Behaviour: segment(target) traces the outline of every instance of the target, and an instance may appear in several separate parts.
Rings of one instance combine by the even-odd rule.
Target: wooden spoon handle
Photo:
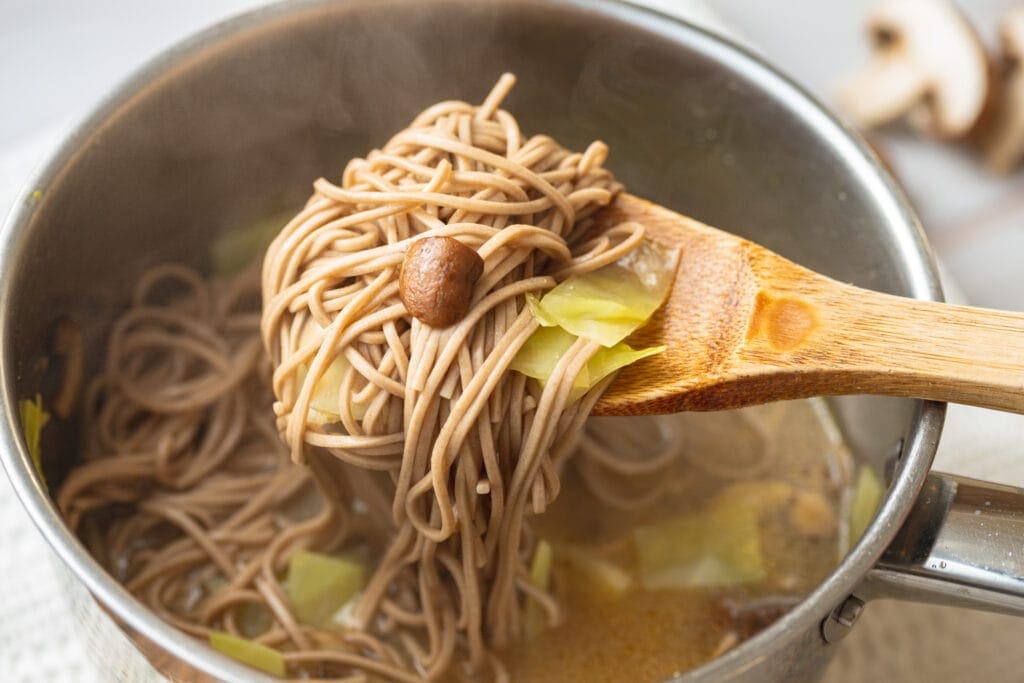
[[[644,224],[649,239],[680,254],[676,277],[667,301],[647,325],[629,339],[636,346],[665,345],[665,352],[623,368],[595,406],[594,415],[656,414],[686,410],[715,410],[818,395],[873,394],[941,400],[1024,413],[1024,314],[972,308],[901,298],[842,284],[788,260],[759,245],[629,195],[622,195],[600,217],[609,224],[631,219]]]
[[[780,398],[820,394],[874,394],[932,399],[1024,413],[1024,314],[905,299],[841,284],[820,276],[807,277],[794,292],[759,291],[746,342],[739,350],[741,364],[772,365],[780,373],[773,378]]]

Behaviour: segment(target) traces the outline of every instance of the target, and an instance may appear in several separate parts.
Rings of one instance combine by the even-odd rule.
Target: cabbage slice
[[[531,563],[530,572],[530,583],[537,588],[545,591],[549,589],[554,558],[554,550],[551,544],[544,540],[540,540],[537,544]],[[524,619],[524,631],[527,639],[532,639],[546,628],[546,616],[542,606],[533,599],[527,598]]]
[[[854,487],[849,510],[848,528],[849,532],[849,541],[851,545],[855,544],[863,535],[873,518],[880,504],[884,494],[884,489],[879,479],[872,469],[863,465],[860,470]]]
[[[550,579],[554,553],[552,545],[548,542],[544,540],[540,540],[537,545],[531,564],[530,579],[533,585],[543,590],[547,590],[550,585]]]
[[[785,482],[741,482],[725,488],[702,510],[651,526],[636,528],[633,537],[638,570],[643,587],[652,590],[729,586],[757,582],[766,576],[761,541],[760,522],[765,513],[783,504],[795,494],[795,489]]]
[[[561,358],[578,337],[559,327],[539,327],[527,340],[514,359],[510,368],[538,380],[543,386],[551,376],[553,370]],[[571,400],[575,400],[588,390],[613,372],[642,358],[662,352],[665,346],[652,347],[636,350],[622,341],[610,348],[601,347],[575,379]]]
[[[230,275],[241,271],[261,257],[273,240],[289,222],[294,214],[289,212],[275,214],[261,220],[222,233],[213,242],[210,251],[213,273],[223,276]]]
[[[540,327],[534,331],[517,354],[510,367],[514,370],[533,378],[539,380],[543,383],[549,379],[555,366],[577,338],[560,327]],[[585,386],[588,382],[581,372],[582,383],[578,377],[578,382]]]
[[[41,395],[37,393],[33,399],[20,399],[18,404],[25,442],[32,461],[45,488],[46,483],[41,460],[41,432],[50,419],[50,414],[43,408]]]
[[[571,400],[575,400],[610,374],[643,358],[662,352],[664,346],[634,349],[622,340],[646,323],[664,301],[670,290],[678,261],[678,251],[669,251],[644,240],[637,249],[615,263],[584,274],[571,276],[540,298],[527,294],[527,302],[534,317],[541,325],[528,339],[511,364],[510,368],[537,380],[543,385],[548,381],[555,366],[574,342],[581,337],[598,342],[602,346],[575,380]]]
[[[624,569],[584,548],[573,546],[560,546],[558,550],[559,556],[563,558],[571,571],[574,579],[578,578],[588,586],[596,596],[607,599],[618,599],[635,584],[631,575]]]
[[[338,403],[340,396],[341,384],[350,366],[349,360],[342,354],[338,354],[332,360],[314,386],[307,415],[307,422],[317,426],[336,423],[341,419],[338,410]],[[301,330],[299,343],[303,346],[313,341],[320,328],[317,322],[311,320]],[[362,420],[367,408],[365,404],[352,401],[349,407],[355,419]],[[304,363],[297,368],[295,379],[297,388],[303,384],[309,370],[309,365]]]
[[[243,663],[277,677],[282,678],[286,676],[285,661],[282,653],[275,649],[250,640],[219,631],[210,632],[209,639],[210,645],[216,650]]]
[[[648,347],[640,349],[634,349],[625,343],[621,342],[610,348],[601,348],[588,362],[586,368],[589,378],[589,387],[594,385],[612,373],[643,358],[658,354],[665,350],[665,346]]]
[[[300,622],[312,626],[323,627],[330,624],[335,614],[363,588],[365,581],[365,568],[363,564],[352,560],[304,550],[299,550],[290,559],[286,591],[295,615]]]
[[[575,335],[596,341],[607,347],[613,347],[646,323],[665,300],[671,288],[678,260],[678,251],[664,249],[646,240],[632,252],[615,263],[584,274],[571,276],[545,294],[542,298],[528,297],[528,303],[535,318],[546,327],[558,326]]]
[[[337,407],[340,394],[341,383],[349,366],[347,359],[339,354],[332,361],[318,380],[311,395],[307,419],[310,423],[318,426],[338,422],[340,418]],[[301,386],[308,372],[308,366],[304,364],[298,367],[296,375],[297,386]],[[361,418],[361,411],[356,410],[361,404],[352,403],[353,414],[357,419]]]

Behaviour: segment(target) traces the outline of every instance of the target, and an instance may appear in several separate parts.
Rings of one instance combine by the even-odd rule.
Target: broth
[[[549,509],[529,512],[528,577],[517,576],[517,583],[533,584],[515,608],[525,636],[497,653],[512,681],[658,681],[711,660],[772,623],[818,585],[864,528],[881,494],[874,477],[865,468],[854,478],[852,459],[823,400],[813,399],[724,412],[648,417],[591,419],[555,460],[561,489]],[[290,602],[291,559],[272,539],[306,528],[320,531],[305,537],[301,545],[369,575],[383,563],[392,534],[389,472],[366,472],[318,451],[308,467],[289,464],[274,427],[265,367],[254,357],[248,381],[232,387],[231,392],[185,413],[137,407],[120,412],[124,379],[99,381],[88,393],[83,464],[59,485],[58,504],[95,557],[116,577],[174,625],[201,639],[224,629],[276,646],[283,636],[271,630],[273,614],[256,593],[231,587],[243,567],[261,565],[260,584]],[[354,623],[345,614],[361,601],[358,585],[341,609],[316,617],[316,634],[325,649],[343,647]],[[160,388],[195,383],[189,363],[165,363],[172,371],[150,375],[164,365],[132,362],[130,358],[113,366],[148,377]],[[223,430],[212,422],[224,404],[246,413],[217,460],[210,461],[203,444]],[[287,673],[320,678],[346,675],[348,664],[336,664],[326,661],[293,661]],[[196,540],[224,538],[222,563],[207,562]],[[313,484],[312,469],[337,486],[335,509]],[[390,629],[380,628],[379,652],[403,645]],[[458,658],[444,671],[441,680],[467,680]],[[249,345],[253,338],[249,332],[225,334],[225,344]],[[160,460],[170,436],[180,441],[174,461]],[[195,317],[189,299],[163,306]],[[288,607],[312,621],[309,599]],[[875,483],[873,497],[854,494],[864,480]],[[252,325],[248,296],[236,322]],[[394,605],[413,604],[408,596],[397,596]],[[325,583],[315,598],[332,598]],[[476,674],[472,683],[487,683],[487,674]],[[189,276],[171,267],[170,279]],[[228,614],[218,604],[238,606]]]
[[[822,399],[750,407],[740,411],[645,418],[600,418],[592,420],[587,430],[616,434],[624,419],[642,422],[628,433],[663,439],[681,439],[684,453],[666,473],[662,496],[633,511],[611,510],[588,489],[578,468],[569,466],[560,496],[548,512],[533,519],[537,534],[553,546],[552,588],[564,607],[564,621],[506,652],[504,658],[514,681],[658,681],[702,664],[768,626],[813,589],[835,567],[847,544],[844,505],[852,478],[852,459]],[[658,528],[673,528],[673,520],[690,520],[675,529],[692,539],[695,525],[707,522],[706,532],[720,537],[715,547],[743,547],[752,541],[737,534],[751,527],[732,519],[720,506],[743,499],[757,508],[756,526],[763,572],[748,581],[729,575],[729,568],[708,563],[706,570],[689,571],[663,580],[652,580],[637,539],[658,539]],[[600,577],[601,570],[615,571],[613,577]]]

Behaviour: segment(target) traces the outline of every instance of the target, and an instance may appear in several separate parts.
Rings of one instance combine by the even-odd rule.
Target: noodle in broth
[[[320,178],[308,203],[273,240],[261,268],[210,281],[183,266],[161,265],[144,273],[128,310],[114,323],[103,368],[87,390],[85,458],[61,486],[57,501],[69,523],[110,571],[161,618],[198,638],[222,631],[280,650],[291,676],[341,680],[510,680],[500,653],[529,639],[531,608],[553,629],[564,621],[563,601],[530,577],[540,545],[533,521],[553,504],[566,474],[607,514],[640,519],[672,495],[687,453],[674,422],[658,422],[654,448],[646,427],[621,429],[583,423],[611,376],[575,396],[578,377],[601,345],[579,337],[542,385],[508,368],[538,324],[526,304],[526,294],[549,291],[559,280],[613,263],[643,243],[643,226],[627,223],[594,235],[591,217],[621,189],[603,165],[608,149],[597,141],[581,154],[568,151],[546,136],[524,137],[514,117],[498,107],[515,80],[506,74],[480,106],[448,101],[429,107],[382,148],[346,166],[340,186]],[[399,294],[399,268],[412,241],[437,236],[453,237],[477,252],[485,264],[465,318],[448,328],[433,328],[410,316]],[[346,608],[344,628],[302,623],[289,599],[286,571],[292,558],[302,550],[355,555],[373,569],[362,591]],[[690,463],[725,481],[767,466],[760,445],[749,463]]]
[[[609,265],[637,247],[643,238],[642,226],[624,223],[601,235],[591,235],[589,216],[609,203],[619,186],[602,164],[608,149],[596,142],[583,153],[571,153],[546,136],[523,137],[515,118],[497,107],[514,81],[506,74],[480,107],[448,101],[428,108],[380,150],[348,164],[340,187],[320,179],[313,197],[270,246],[263,267],[263,333],[274,367],[275,412],[294,461],[304,461],[303,446],[322,448],[349,465],[390,474],[394,538],[355,611],[364,626],[387,612],[388,593],[399,581],[417,596],[404,625],[425,635],[416,658],[429,677],[448,668],[454,649],[464,650],[471,669],[480,669],[494,646],[500,648],[522,636],[522,605],[527,593],[544,605],[552,622],[558,621],[557,605],[525,580],[532,546],[526,515],[543,512],[558,493],[558,462],[570,453],[581,425],[602,390],[596,387],[574,404],[569,399],[576,379],[600,344],[581,338],[569,349],[542,390],[508,367],[538,324],[525,304],[525,295],[551,289],[559,278]],[[455,237],[478,252],[485,264],[466,317],[451,327],[436,330],[411,317],[399,297],[399,268],[410,241],[432,236]],[[345,365],[335,410],[344,429],[311,425],[309,412],[316,385],[340,359]],[[365,406],[361,419],[353,415],[353,404]]]

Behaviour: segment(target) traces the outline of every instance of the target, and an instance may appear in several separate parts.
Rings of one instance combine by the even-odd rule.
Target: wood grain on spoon
[[[668,300],[648,325],[629,338],[632,346],[665,345],[667,351],[624,368],[593,411],[597,415],[636,415],[692,410],[715,410],[819,395],[872,394],[940,400],[1024,413],[1024,314],[973,308],[902,298],[846,285],[802,267],[750,241],[700,223],[642,199],[624,194],[598,218],[604,222],[638,221],[646,227],[649,240],[680,249],[679,269]]]

